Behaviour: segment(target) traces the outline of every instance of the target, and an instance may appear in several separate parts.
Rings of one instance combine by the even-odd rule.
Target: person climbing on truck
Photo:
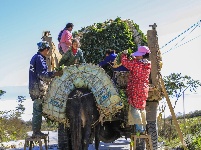
[[[44,41],[37,43],[38,47],[38,52],[31,58],[29,72],[29,93],[31,98],[33,102],[33,111],[32,124],[33,136],[44,136],[45,134],[41,132],[42,114],[42,103],[48,84],[51,80],[53,78],[56,76],[60,76],[62,75],[62,71],[57,71],[59,72],[54,71],[52,72],[48,72],[48,67],[46,63],[46,56],[48,55],[50,47],[48,42],[47,41]]]
[[[146,59],[149,56],[150,52],[149,48],[145,46],[139,46],[137,52],[132,53],[133,59],[131,60],[128,59],[126,54],[129,52],[125,50],[122,55],[121,60],[122,65],[126,67],[130,72],[129,71],[129,76],[127,88],[128,102],[130,105],[130,110],[133,117],[133,121],[136,126],[136,130],[137,130],[142,133],[144,133],[146,129],[146,110],[145,112],[146,101],[148,97],[149,85],[149,76],[151,69],[151,62]]]
[[[117,67],[114,67],[114,63],[116,56],[117,58],[117,53],[116,55],[115,50],[108,49],[107,51],[106,49],[106,52],[104,60],[99,63],[100,68],[101,67],[105,70],[106,70],[108,75],[112,78],[114,79],[113,80],[115,83],[115,79],[113,77],[114,75],[114,71],[127,71],[129,70],[125,67],[121,65]],[[106,69],[109,68],[111,69]]]
[[[112,50],[110,49],[106,51],[106,56],[104,60],[99,63],[99,66],[105,68],[103,67],[109,66],[113,66],[114,65],[114,61],[117,56],[117,53],[116,55],[115,50]],[[128,69],[121,65],[122,66],[116,67],[118,68],[113,68],[113,71],[128,71]]]
[[[73,26],[73,23],[67,23],[65,28],[62,30],[60,32],[58,36],[58,40],[59,42],[58,47],[59,51],[62,55],[67,52],[70,47],[71,47],[72,43],[72,41],[73,37],[71,32],[73,28],[74,24]]]
[[[62,66],[64,64],[65,66],[69,66],[75,64],[85,63],[85,59],[84,59],[82,50],[78,47],[80,47],[79,41],[77,39],[73,39],[72,41],[72,45],[66,53],[64,54],[59,62],[59,66]]]
[[[84,57],[83,58],[83,53],[81,49],[79,48],[80,46],[79,40],[77,39],[72,39],[72,44],[68,51],[64,54],[63,53],[62,57],[59,62],[59,66],[65,65],[63,66],[68,66],[76,64],[86,63]]]

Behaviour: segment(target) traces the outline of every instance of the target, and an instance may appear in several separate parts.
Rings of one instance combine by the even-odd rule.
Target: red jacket
[[[146,101],[148,97],[149,86],[149,76],[151,68],[151,62],[145,59],[137,60],[138,59],[129,60],[126,55],[123,54],[121,60],[122,65],[126,67],[130,72],[129,74],[129,78],[127,88],[128,102],[135,108],[140,109],[144,109],[146,105]]]

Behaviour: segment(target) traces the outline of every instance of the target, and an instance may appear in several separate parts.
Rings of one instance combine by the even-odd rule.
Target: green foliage
[[[56,72],[57,71],[60,71],[64,69],[64,63],[63,65],[58,67],[58,68],[55,67]]]
[[[26,123],[19,118],[18,117],[19,114],[16,113],[16,111],[0,111],[0,142],[10,141],[11,140],[24,139],[26,135],[27,130],[26,129]]]
[[[52,130],[56,131],[58,127],[58,122],[56,122],[47,118],[46,117],[44,122],[43,120],[41,127],[41,130],[46,131],[54,131]]]
[[[124,109],[127,110],[128,110],[129,104],[128,103],[126,91],[122,89],[119,89],[119,95],[124,105]]]
[[[186,141],[187,142],[187,146],[189,150],[200,150],[201,148],[201,135],[200,134],[198,135],[192,136],[190,140],[192,142]]]
[[[200,141],[201,134],[200,129],[201,131],[201,125],[200,118],[201,114],[199,110],[194,112],[186,115],[185,118],[185,122],[180,115],[177,119],[179,119],[178,122],[182,131],[185,135],[190,135],[190,138],[186,138],[186,141],[188,149],[193,149],[191,150],[197,149],[201,149],[200,144],[201,139]],[[191,78],[192,77],[186,75],[182,77],[181,73],[173,73],[168,76],[165,76],[164,79],[165,85],[168,95],[172,97],[176,97],[178,101],[178,98],[182,95],[184,91],[188,90],[196,92],[196,90],[201,84],[199,80],[195,80]],[[159,136],[161,136],[166,142],[168,146],[174,147],[178,146],[180,142],[178,140],[178,135],[175,127],[172,123],[172,119],[171,117],[164,120],[163,127],[159,127]],[[175,101],[175,105],[176,103],[177,101]]]
[[[147,39],[146,37],[139,28],[139,26],[132,21],[128,19],[126,20],[122,20],[122,19],[118,17],[114,20],[108,20],[102,23],[95,23],[92,25],[83,28],[77,32],[74,32],[73,35],[80,38],[81,45],[81,49],[83,50],[86,61],[86,62],[90,62],[96,64],[97,64],[102,60],[104,59],[105,55],[106,49],[112,49],[116,51],[116,53],[118,53],[126,49],[131,49],[132,51],[133,52],[137,50],[137,46],[138,44],[145,45],[147,44]]]
[[[0,111],[0,143],[3,142],[5,142],[13,140],[19,140],[23,139],[27,136],[27,132],[31,131],[32,129],[32,121],[28,121],[26,122],[20,119],[16,113],[16,111]],[[42,120],[41,130],[44,131],[56,131],[58,127],[58,124],[54,122],[50,122]]]
[[[24,139],[28,130],[27,130],[26,126],[27,127],[26,123],[20,119],[21,115],[24,111],[25,109],[22,103],[25,99],[25,97],[23,96],[18,96],[18,107],[17,105],[16,110],[4,111],[0,111],[0,142],[10,141],[11,140]]]
[[[189,150],[196,150],[201,149],[201,114],[200,116],[191,118],[185,119],[185,121],[182,119],[178,119],[178,122],[180,126],[180,128],[184,136],[185,141]],[[182,147],[180,141],[175,127],[171,119],[167,118],[166,118],[162,124],[159,124],[159,132],[158,130],[159,136],[160,138],[158,139],[165,141],[167,147],[168,146],[172,148],[181,147]],[[196,116],[198,112],[198,111],[193,112],[195,113],[191,113],[191,116]],[[185,115],[188,116],[189,116],[189,114]]]
[[[183,128],[184,134],[185,132],[187,136],[185,140],[187,144],[187,148],[190,150],[194,150],[201,149],[201,116],[197,117],[196,117],[189,119],[187,119],[185,126],[181,126],[182,130]]]
[[[182,94],[182,92],[189,88],[190,91],[193,92],[191,91],[196,91],[197,87],[200,86],[201,86],[201,84],[199,80],[195,80],[191,78],[192,77],[186,75],[184,76],[181,75],[181,73],[173,73],[168,76],[165,76],[164,79],[165,86],[167,91],[168,95],[172,97],[176,97],[179,98]]]
[[[19,119],[24,112],[25,110],[25,108],[23,104],[24,100],[26,100],[25,96],[18,96],[17,102],[18,100],[18,106],[16,107],[16,111],[15,111],[18,118],[19,116]]]
[[[5,93],[7,93],[5,91],[1,90],[0,91],[0,97]]]
[[[197,110],[193,112],[189,112],[189,113],[185,115],[185,118],[192,118],[201,116],[201,110]],[[179,116],[176,118],[181,119],[183,118],[183,116]]]
[[[116,58],[116,63],[118,66],[121,62],[121,56],[123,52],[119,52]],[[131,48],[128,48],[127,58],[128,57],[130,59],[132,59],[131,53],[132,55],[133,51]]]

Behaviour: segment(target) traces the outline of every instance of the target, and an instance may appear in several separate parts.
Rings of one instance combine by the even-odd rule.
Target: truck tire
[[[152,144],[153,146],[153,150],[157,150],[158,148],[158,133],[157,122],[155,121],[147,121],[147,131],[150,136],[151,134]]]
[[[157,120],[157,113],[158,101],[147,101],[146,108],[146,110],[147,114],[146,112],[147,126],[147,131],[149,135],[151,135],[152,142],[153,148],[153,150],[157,150],[158,146],[158,135]]]

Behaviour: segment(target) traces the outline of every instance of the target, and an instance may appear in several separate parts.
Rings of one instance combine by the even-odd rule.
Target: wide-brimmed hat
[[[151,53],[148,47],[146,46],[139,46],[137,51],[132,54],[132,56],[142,56],[146,54],[147,53]]]
[[[38,43],[37,44],[39,50],[42,49],[48,48],[49,49],[50,48],[49,44],[50,43],[46,41],[42,41]]]

